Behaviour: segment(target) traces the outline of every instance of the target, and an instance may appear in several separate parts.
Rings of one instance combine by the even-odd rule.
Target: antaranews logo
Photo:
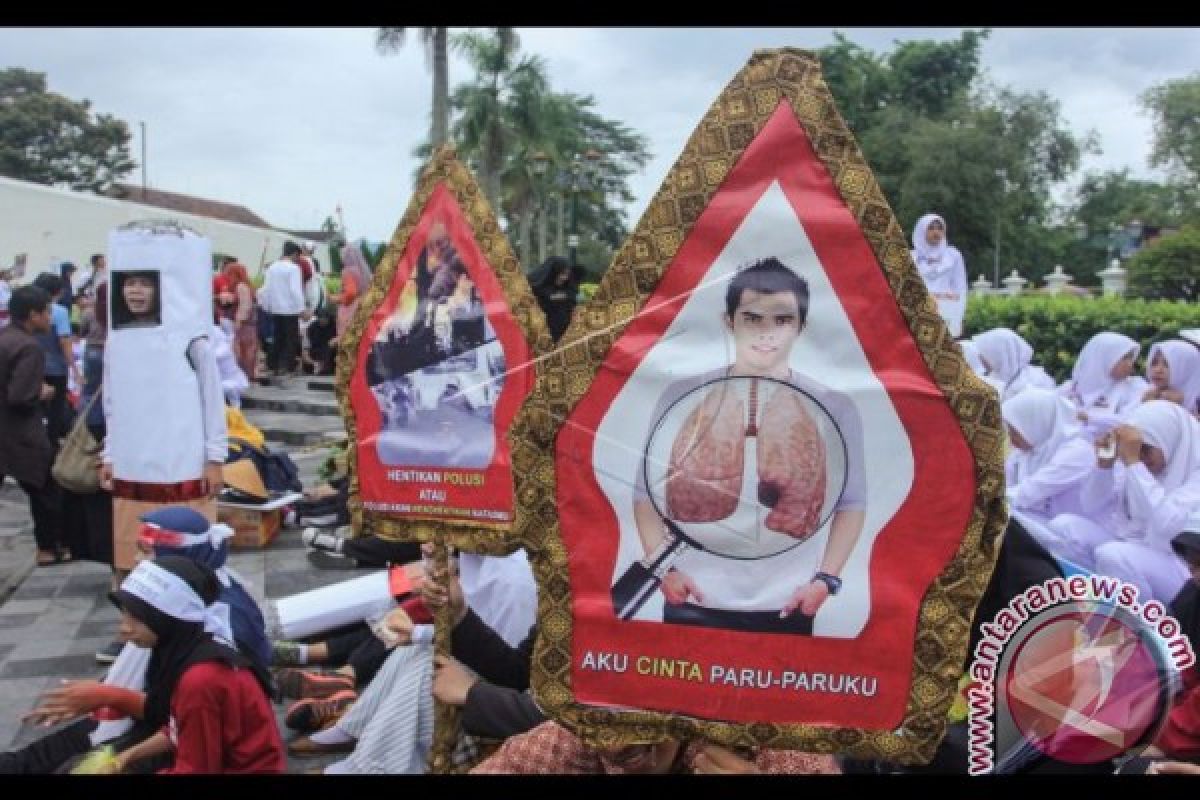
[[[969,774],[1010,773],[1039,755],[1074,764],[1096,764],[1149,745],[1164,723],[1183,671],[1195,664],[1194,650],[1178,623],[1157,600],[1139,604],[1137,587],[1107,575],[1075,575],[1068,578],[1056,578],[1025,590],[981,628],[982,635],[975,649],[968,690]]]

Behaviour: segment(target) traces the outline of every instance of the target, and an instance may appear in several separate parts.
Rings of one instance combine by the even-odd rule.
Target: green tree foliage
[[[1200,180],[1200,72],[1185,78],[1170,81],[1150,89],[1142,97],[1142,104],[1154,117],[1154,144],[1150,159],[1151,166],[1167,166],[1179,180],[1195,183]]]
[[[1200,286],[1200,227],[1192,226],[1173,234],[1161,237],[1138,251],[1127,263],[1130,295],[1150,299],[1166,299],[1193,302],[1197,299],[1197,291]]]
[[[129,156],[130,134],[126,123],[108,114],[93,114],[89,100],[75,101],[48,90],[45,74],[18,68],[0,70],[0,175],[21,180],[101,193],[107,191],[113,183],[131,172],[135,165]]]
[[[1053,231],[1052,220],[1061,215],[1051,201],[1051,190],[1077,168],[1081,153],[1092,145],[1065,130],[1057,102],[1041,92],[1021,92],[982,84],[979,73],[980,49],[988,31],[965,31],[957,40],[900,42],[888,55],[874,54],[838,34],[835,43],[819,51],[827,82],[903,227],[910,232],[919,216],[932,210],[946,216],[951,240],[963,253],[970,275],[992,274],[998,234],[1004,273],[1016,265],[1026,277],[1037,279],[1057,264],[1071,238],[1064,231]]]
[[[1180,330],[1200,327],[1200,306],[1181,302],[1132,300],[1116,297],[1090,299],[1066,296],[1030,296],[1015,297],[969,297],[963,329],[968,336],[997,327],[1008,327],[1026,339],[1035,351],[1034,362],[1042,366],[1059,382],[1068,379],[1078,354],[1086,342],[1096,333],[1107,330],[1119,331],[1140,342],[1143,361],[1152,343],[1176,337]],[[1139,363],[1139,370],[1144,370],[1144,363]]]
[[[452,95],[451,139],[463,160],[474,170],[526,268],[532,267],[552,253],[565,254],[572,205],[578,211],[579,251],[580,264],[595,274],[601,274],[628,232],[624,205],[634,200],[627,179],[650,160],[645,137],[623,124],[597,113],[593,97],[553,91],[542,58],[520,55],[517,38],[500,31],[489,34],[472,32],[452,37],[475,71],[473,79],[456,87]],[[588,150],[598,154],[589,190],[579,193],[574,204],[559,177],[567,174]],[[413,152],[424,163],[433,151],[428,141]],[[540,157],[548,166],[540,176],[535,167]]]

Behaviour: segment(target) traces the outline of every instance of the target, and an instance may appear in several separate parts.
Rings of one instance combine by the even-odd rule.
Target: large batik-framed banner
[[[507,536],[514,518],[513,482],[507,435],[509,425],[533,384],[533,355],[551,346],[544,320],[518,264],[479,187],[450,149],[445,147],[424,171],[409,207],[385,253],[339,353],[338,374],[339,397],[350,437],[351,509],[361,528],[386,538],[429,541],[433,528],[412,523],[436,522],[449,543],[472,552],[501,552],[514,549]]]
[[[446,580],[449,547],[472,553],[507,554],[521,546],[512,534],[515,500],[508,434],[512,420],[533,386],[536,356],[553,345],[542,312],[482,191],[450,147],[440,149],[422,174],[409,205],[340,346],[337,368],[338,397],[349,438],[350,507],[356,533],[435,544],[433,580]],[[454,753],[459,742],[458,710],[438,701],[429,767],[435,772],[455,771]],[[449,656],[452,621],[445,605],[436,614],[435,652]]]
[[[996,397],[967,367],[912,264],[902,232],[832,101],[815,57],[800,50],[757,52],[709,111],[595,293],[538,372],[538,382],[511,434],[518,477],[519,525],[542,589],[533,687],[544,710],[599,745],[613,745],[670,736],[700,736],[729,744],[839,752],[904,762],[928,760],[941,736],[964,663],[971,617],[991,574],[1004,524],[1001,420]]]

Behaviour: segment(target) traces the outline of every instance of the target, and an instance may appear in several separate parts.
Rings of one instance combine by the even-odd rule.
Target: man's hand
[[[47,383],[43,383],[39,395],[41,402],[49,402],[55,396],[56,388]]]
[[[796,591],[781,612],[781,617],[788,617],[798,609],[803,615],[814,616],[829,596],[829,588],[822,580],[813,580]]]
[[[223,487],[223,478],[222,465],[218,463],[210,462],[205,465],[204,475],[204,479],[207,485],[208,496],[214,499],[219,495]]]
[[[311,311],[305,310],[300,313],[300,318],[302,322],[307,322],[313,318],[313,315]]]
[[[680,605],[692,599],[699,603],[703,603],[705,598],[692,578],[678,569],[671,569],[662,581],[661,588],[667,602],[673,605]]]
[[[113,468],[111,464],[101,463],[97,466],[99,474],[99,485],[102,490],[111,492],[113,487]]]
[[[53,689],[43,695],[41,705],[24,715],[21,721],[48,727],[80,716],[97,708],[100,704],[96,697],[96,691],[104,685],[93,680],[69,681],[64,680],[59,688]]]
[[[1117,447],[1117,457],[1127,466],[1131,466],[1140,460],[1143,441],[1141,432],[1135,427],[1128,425],[1118,425],[1113,432]]]
[[[480,679],[470,674],[457,660],[445,655],[436,655],[435,660],[433,687],[433,695],[440,701],[449,705],[460,706],[464,705],[470,688]]]
[[[706,744],[695,758],[692,765],[694,774],[758,774],[762,772],[756,764],[741,757],[727,748],[713,744]]]

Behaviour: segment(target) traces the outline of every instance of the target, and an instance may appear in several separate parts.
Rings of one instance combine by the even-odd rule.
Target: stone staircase
[[[332,378],[301,377],[292,379],[271,378],[263,379],[242,395],[242,410],[248,420],[262,431],[270,444],[291,451],[312,448],[320,449],[328,445],[345,439],[346,434],[335,397]]]

